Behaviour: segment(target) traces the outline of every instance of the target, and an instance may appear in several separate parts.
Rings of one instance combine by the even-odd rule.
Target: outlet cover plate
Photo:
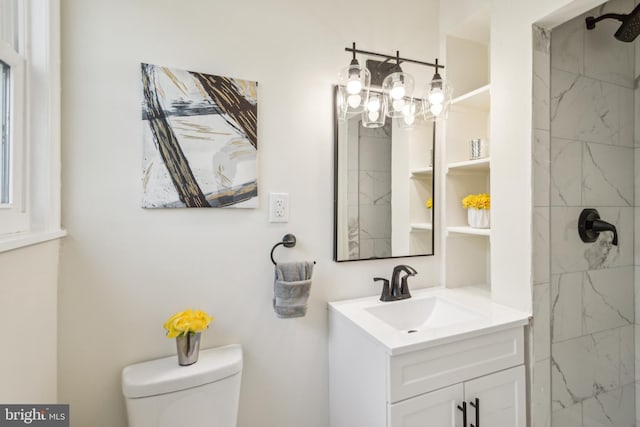
[[[289,216],[289,193],[270,193],[269,208],[269,222],[288,222]]]

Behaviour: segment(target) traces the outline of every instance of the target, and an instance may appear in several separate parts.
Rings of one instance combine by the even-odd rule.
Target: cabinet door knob
[[[470,427],[480,427],[480,422],[479,424],[480,418],[480,405],[479,398],[475,398],[475,401],[473,401],[469,402],[471,406],[475,409],[475,425],[470,423]]]
[[[467,427],[467,405],[466,401],[462,401],[462,406],[458,405],[457,406],[458,409],[462,412],[463,416],[463,427]]]

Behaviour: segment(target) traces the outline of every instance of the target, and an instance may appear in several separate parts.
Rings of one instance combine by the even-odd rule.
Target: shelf
[[[451,163],[448,164],[448,173],[463,172],[488,172],[490,168],[490,157],[480,158],[482,159],[464,161]]]
[[[411,228],[411,231],[429,231],[433,229],[432,223],[428,222],[424,223],[412,223],[410,224]]]
[[[448,233],[462,234],[478,236],[490,236],[490,229],[482,229],[474,228],[467,226],[451,226],[446,228]]]
[[[422,177],[433,174],[433,167],[423,167],[425,168],[420,168],[412,169],[410,172],[412,177]]]
[[[484,110],[488,111],[490,107],[490,85],[486,85],[479,88],[452,99],[451,104],[453,106],[468,108],[479,110]]]

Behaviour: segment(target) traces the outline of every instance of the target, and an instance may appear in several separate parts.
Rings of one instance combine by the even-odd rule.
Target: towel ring
[[[271,260],[274,265],[278,265],[274,259],[274,252],[277,247],[281,245],[285,247],[290,248],[295,246],[297,241],[295,235],[291,234],[285,234],[287,235],[283,236],[282,241],[274,245],[271,251],[270,256]],[[316,264],[315,260],[313,263]]]
[[[288,248],[294,247],[296,244],[296,239],[295,235],[291,234],[287,234],[283,237],[282,241],[273,246],[270,256],[272,262],[275,266],[277,264],[273,256],[275,250],[279,245],[283,245]]]

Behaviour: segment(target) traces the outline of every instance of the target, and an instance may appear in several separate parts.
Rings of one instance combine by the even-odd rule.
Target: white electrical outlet
[[[289,216],[289,193],[270,193],[269,212],[269,222],[288,222]]]

